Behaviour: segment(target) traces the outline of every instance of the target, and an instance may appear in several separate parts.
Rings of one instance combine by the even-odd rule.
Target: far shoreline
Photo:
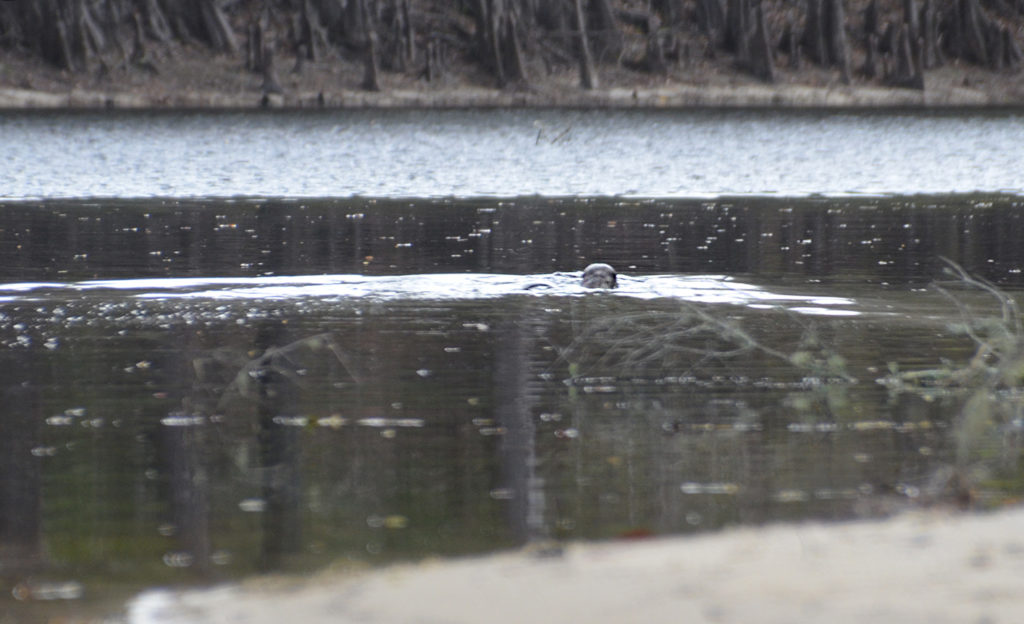
[[[1024,107],[1024,100],[1013,95],[968,87],[949,86],[924,90],[871,86],[779,84],[704,85],[690,84],[674,84],[658,87],[615,87],[598,90],[558,89],[519,91],[470,86],[423,90],[416,89],[301,91],[265,95],[255,91],[227,92],[198,90],[152,93],[112,90],[72,88],[62,92],[0,86],[0,111],[51,110],[207,110],[310,109],[536,109],[547,108],[623,110],[772,109],[786,110],[797,109],[853,110],[898,109],[926,111],[964,109],[1011,109]]]

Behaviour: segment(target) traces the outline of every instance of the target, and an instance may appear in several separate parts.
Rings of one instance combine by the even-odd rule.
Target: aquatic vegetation
[[[234,397],[250,399],[263,398],[260,394],[268,392],[268,380],[273,377],[291,384],[300,384],[307,371],[303,358],[326,353],[339,363],[353,381],[358,382],[358,377],[345,350],[339,345],[336,338],[327,332],[301,338],[282,346],[270,346],[262,354],[245,362],[236,372],[233,379],[223,390],[217,409],[221,408]],[[196,366],[200,365],[201,360],[196,360]]]
[[[1019,307],[1014,298],[987,280],[972,275],[950,260],[944,259],[950,280],[936,282],[933,287],[948,298],[960,312],[960,321],[952,329],[970,339],[976,347],[974,354],[963,364],[945,361],[938,367],[924,370],[902,371],[897,363],[890,363],[890,374],[878,380],[894,394],[912,393],[933,401],[938,396],[952,396],[964,402],[953,428],[956,444],[956,465],[934,476],[932,487],[969,502],[975,497],[975,485],[995,486],[995,480],[1020,482],[1021,437],[1024,432],[1024,336]]]
[[[759,387],[788,388],[790,393],[774,408],[763,408],[752,417],[757,424],[777,413],[790,420],[787,431],[807,431],[829,434],[883,424],[890,431],[918,430],[919,426],[946,430],[952,445],[949,460],[899,483],[880,483],[903,497],[920,503],[949,502],[968,507],[983,498],[994,502],[1021,491],[1021,441],[1024,436],[1024,325],[1015,299],[989,281],[973,276],[947,259],[947,278],[932,285],[954,305],[959,317],[947,330],[974,343],[973,354],[961,363],[946,358],[930,368],[903,369],[896,360],[889,364],[889,374],[875,381],[889,390],[892,404],[903,396],[915,396],[926,403],[920,419],[904,421],[875,416],[870,405],[853,401],[849,389],[858,382],[847,366],[841,332],[779,309],[776,315],[747,316],[741,311],[686,302],[673,308],[618,314],[604,306],[588,320],[578,321],[570,344],[558,352],[568,366],[570,394],[627,393],[638,383],[688,385],[697,388],[718,388],[722,392]],[[938,402],[956,415],[948,425],[927,415]],[[666,431],[689,431],[688,423],[670,415]],[[741,376],[745,365],[752,363],[767,376],[756,379]],[[708,409],[696,406],[694,414]]]
[[[846,370],[845,359],[821,339],[815,324],[786,312],[775,321],[789,327],[772,327],[772,332],[797,333],[796,348],[790,352],[758,339],[744,326],[741,320],[697,304],[683,302],[676,310],[640,312],[602,316],[584,324],[569,346],[560,355],[579,372],[584,362],[595,369],[610,368],[624,373],[653,366],[685,375],[699,371],[712,363],[743,357],[765,356],[777,360],[779,364],[803,375],[803,380],[810,383],[857,382]]]

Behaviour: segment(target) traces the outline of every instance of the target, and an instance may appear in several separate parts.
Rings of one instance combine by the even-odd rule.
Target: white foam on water
[[[234,301],[343,300],[365,299],[379,301],[418,300],[480,300],[514,296],[549,297],[609,296],[648,300],[673,299],[694,303],[739,305],[760,308],[784,307],[796,313],[812,315],[856,316],[855,300],[840,297],[778,292],[722,275],[683,275],[619,276],[619,289],[595,290],[580,287],[580,272],[531,275],[465,273],[420,274],[391,276],[335,275],[187,278],[151,278],[70,282],[65,284],[49,282],[1,284],[0,296],[15,301],[19,295],[66,297],[70,295],[96,295],[105,290],[119,292],[119,296],[142,300]]]

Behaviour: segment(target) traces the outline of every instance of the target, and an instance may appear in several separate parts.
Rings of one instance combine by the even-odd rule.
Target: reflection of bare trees
[[[340,364],[349,378],[358,383],[359,378],[345,351],[331,334],[319,334],[302,338],[280,346],[266,343],[266,329],[257,341],[257,348],[261,350],[262,354],[241,364],[228,385],[221,391],[217,409],[222,409],[231,401],[238,398],[264,400],[275,398],[282,387],[301,387],[306,369],[305,362],[312,356],[328,355]]]
[[[681,303],[676,309],[669,311],[650,310],[620,314],[609,313],[584,323],[562,356],[579,372],[581,364],[626,373],[645,368],[661,369],[676,375],[689,374],[711,363],[759,355],[766,356],[779,364],[822,377],[845,381],[854,381],[845,371],[845,360],[821,340],[815,327],[791,316],[779,318],[773,332],[793,333],[793,328],[802,333],[797,343],[788,346],[789,350],[774,347],[766,340],[759,340],[737,320],[694,304]]]
[[[193,378],[189,373],[191,366],[187,348],[194,339],[192,332],[176,332],[180,348],[169,352],[158,368],[164,386],[184,409],[166,414],[160,419],[161,425],[156,432],[161,470],[166,480],[169,518],[180,552],[167,555],[170,565],[187,566],[204,573],[209,570],[211,549],[210,528],[210,492],[209,463],[210,441],[204,418],[196,416],[193,410],[202,409],[194,395]]]
[[[301,540],[300,506],[301,501],[298,430],[281,422],[280,416],[293,414],[298,404],[298,388],[290,375],[294,370],[282,364],[274,365],[275,357],[288,358],[286,347],[281,354],[274,355],[278,350],[273,346],[283,339],[284,329],[281,323],[268,323],[261,327],[255,345],[265,353],[259,360],[261,368],[249,368],[246,374],[256,380],[258,386],[257,437],[259,452],[259,464],[262,474],[262,494],[266,505],[263,517],[263,540],[259,568],[272,571],[281,565],[282,557],[299,552]]]
[[[34,457],[32,450],[40,444],[39,429],[42,418],[38,393],[32,385],[23,385],[5,375],[18,369],[5,361],[0,369],[2,383],[0,399],[0,480],[0,574],[15,573],[33,569],[43,564],[44,558],[42,543],[40,458]]]
[[[494,398],[496,419],[505,432],[500,447],[502,489],[508,498],[508,518],[511,530],[517,541],[526,542],[546,536],[544,479],[538,474],[537,437],[533,411],[539,401],[534,358],[539,330],[538,321],[528,318],[517,318],[497,329],[498,337],[495,347],[494,380]]]
[[[224,442],[244,449],[249,438],[255,443],[254,465],[246,463],[242,481],[256,480],[260,488],[260,508],[263,527],[258,565],[266,570],[279,568],[283,558],[298,551],[301,541],[300,429],[292,425],[292,419],[298,412],[303,392],[312,388],[306,374],[324,367],[324,360],[338,364],[349,379],[356,379],[346,354],[331,334],[319,334],[288,342],[285,324],[271,320],[259,326],[253,345],[257,357],[248,357],[235,348],[199,349],[204,355],[193,357],[187,347],[191,334],[181,336],[179,347],[159,368],[184,411],[167,413],[158,432],[163,469],[166,474],[171,517],[177,539],[189,566],[202,572],[209,569],[211,552],[212,472],[234,449],[221,449]],[[221,425],[212,424],[217,416],[232,421]],[[321,374],[310,375],[322,382]]]
[[[204,202],[177,201],[173,210],[127,200],[111,202],[114,210],[84,231],[83,223],[94,211],[87,203],[64,200],[29,205],[7,204],[0,213],[0,238],[14,244],[0,245],[0,271],[14,280],[85,279],[98,273],[111,278],[176,275],[233,275],[325,273],[401,274],[427,271],[528,273],[580,269],[596,258],[636,273],[671,272],[748,273],[761,276],[804,275],[896,283],[930,280],[938,256],[945,255],[1002,284],[1021,281],[1014,268],[1024,263],[1024,248],[1016,243],[1024,231],[1011,198],[985,198],[986,210],[961,199],[929,198],[936,210],[903,198],[799,200],[758,198],[732,203],[673,200],[654,203],[616,199],[586,201],[520,198],[514,201],[448,200],[425,205],[397,200],[373,200],[372,208],[364,199],[311,201],[298,213],[272,201],[250,202],[240,200],[217,218]],[[139,257],[152,258],[149,266],[138,266]]]
[[[992,473],[1018,476],[1024,428],[1024,328],[1018,303],[1011,295],[987,280],[973,275],[951,260],[944,259],[949,280],[935,283],[933,287],[946,297],[959,312],[960,320],[955,329],[971,340],[976,349],[972,357],[962,366],[946,361],[930,369],[901,371],[896,363],[890,364],[890,375],[883,380],[893,395],[913,394],[930,397],[952,394],[964,397],[964,404],[955,423],[957,455],[955,464],[932,478],[927,493],[934,498],[952,497],[965,506],[974,502],[976,484],[991,478]]]
[[[182,423],[162,426],[159,431],[169,494],[171,516],[177,540],[187,559],[178,563],[187,564],[196,570],[204,572],[209,569],[211,548],[210,529],[210,480],[208,472],[209,448],[205,427],[190,424],[188,416],[181,414],[171,414],[166,421]]]
[[[625,526],[671,531],[736,522],[758,522],[786,510],[777,507],[776,496],[789,497],[824,510],[848,509],[858,492],[851,486],[831,487],[871,471],[849,465],[852,452],[819,453],[830,444],[838,448],[859,444],[857,435],[840,423],[861,413],[848,392],[856,383],[828,330],[784,311],[752,313],[740,309],[673,302],[668,310],[653,304],[654,309],[616,311],[621,302],[595,295],[573,303],[573,330],[560,354],[568,371],[566,404],[579,437],[574,449],[574,470],[581,522],[606,499],[608,512]],[[787,425],[806,419],[832,433],[820,441],[794,437]],[[880,473],[881,484],[889,484],[894,476]],[[814,465],[814,470],[799,470],[800,465]]]

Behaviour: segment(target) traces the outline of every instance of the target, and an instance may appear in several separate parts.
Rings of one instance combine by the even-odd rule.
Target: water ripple
[[[119,297],[142,300],[269,301],[312,299],[335,301],[366,299],[378,301],[421,300],[480,300],[514,296],[537,297],[569,297],[600,296],[639,299],[677,299],[694,303],[743,305],[754,308],[784,307],[800,314],[846,316],[859,315],[852,298],[775,292],[722,275],[680,275],[619,276],[620,287],[614,290],[589,290],[579,285],[582,272],[561,272],[552,274],[520,275],[467,273],[461,274],[424,274],[393,276],[338,275],[274,276],[247,278],[156,278],[84,281],[67,283],[45,282],[0,284],[0,298],[13,301],[20,299],[61,298],[116,291]]]
[[[0,198],[262,196],[285,197],[456,197],[540,195],[567,196],[713,197],[723,195],[814,195],[997,192],[1024,193],[1018,164],[1024,160],[1024,117],[1008,112],[963,112],[936,114],[890,112],[748,111],[356,111],[247,113],[49,114],[1,114],[0,125],[7,160],[0,170]]]

